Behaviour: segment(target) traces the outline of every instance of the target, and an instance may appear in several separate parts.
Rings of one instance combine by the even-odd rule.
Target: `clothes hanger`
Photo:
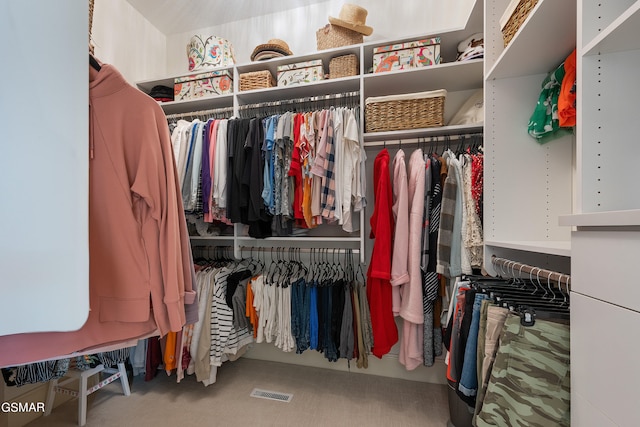
[[[564,305],[564,302],[560,303],[555,300],[556,295],[552,292],[553,296],[553,300],[543,300],[535,302],[532,304],[523,304],[516,307],[516,311],[521,315],[521,323],[525,326],[531,326],[535,323],[535,319],[538,318],[553,321],[560,321],[564,324],[570,320],[570,313],[568,305]],[[550,282],[551,272],[548,277],[548,286],[551,286]],[[538,279],[539,275],[540,271],[538,271]]]
[[[459,156],[464,153],[464,147],[466,140],[464,135],[460,135],[458,139],[459,141],[456,151],[456,156]]]
[[[516,290],[510,291],[502,289],[495,292],[492,296],[495,302],[504,307],[517,311],[519,307],[525,306],[542,310],[556,312],[556,311],[565,312],[566,308],[556,299],[556,295],[550,289],[546,289],[544,285],[539,281],[541,269],[537,268],[536,281],[530,280],[535,286],[537,281],[536,291],[533,293],[525,293]],[[533,271],[529,273],[532,276]]]

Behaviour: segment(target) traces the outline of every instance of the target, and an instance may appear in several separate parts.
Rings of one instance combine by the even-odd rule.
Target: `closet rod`
[[[514,261],[503,258],[497,257],[494,254],[491,259],[491,262],[494,266],[499,267],[501,272],[505,272],[514,277],[518,276],[521,273],[526,273],[529,277],[534,277],[542,282],[547,281],[553,281],[558,283],[559,287],[565,287],[568,292],[570,289],[571,276],[570,275],[548,270]]]
[[[334,94],[307,97],[283,100],[279,101],[274,101],[252,104],[247,104],[239,106],[240,111],[277,106],[283,106],[297,104],[302,104],[312,102],[324,101],[338,99],[346,99],[359,97],[359,91],[355,91],[353,92],[349,92]]]
[[[474,142],[473,138],[478,137],[483,137],[483,133],[472,133],[470,134],[456,134],[440,136],[434,136],[404,139],[390,139],[382,141],[378,141],[364,142],[363,147],[369,147],[384,146],[387,144],[395,144],[399,143],[403,144],[426,144],[439,143],[448,141],[457,141],[463,139],[467,139],[468,144]]]
[[[224,107],[222,108],[204,110],[191,112],[170,114],[171,115],[166,115],[166,119],[177,119],[187,117],[200,116],[204,116],[223,113],[233,113],[234,109],[233,107]]]

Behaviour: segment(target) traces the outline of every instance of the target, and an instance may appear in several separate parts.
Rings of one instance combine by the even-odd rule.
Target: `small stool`
[[[116,380],[120,379],[124,395],[129,397],[130,391],[126,369],[124,363],[119,363],[117,369],[113,368],[106,368],[101,364],[93,368],[86,370],[80,370],[76,368],[70,368],[62,382],[57,379],[50,381],[45,406],[45,416],[50,415],[53,405],[55,397],[55,393],[59,393],[78,397],[78,426],[85,426],[86,422],[87,406],[87,396]],[[101,372],[105,372],[111,375],[94,386],[88,388],[88,378]],[[62,386],[79,379],[78,391],[74,390],[62,387]]]

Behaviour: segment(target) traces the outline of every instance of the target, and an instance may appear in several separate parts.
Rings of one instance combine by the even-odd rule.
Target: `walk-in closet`
[[[0,427],[148,425],[375,426],[640,426],[634,388],[640,377],[632,358],[639,348],[625,336],[640,322],[633,268],[640,246],[640,199],[634,190],[639,152],[632,130],[639,87],[633,77],[638,65],[640,1],[465,0],[388,2],[380,0],[185,1],[125,0],[5,0],[0,7],[0,76],[5,91],[0,99],[3,154],[0,158],[0,288],[4,303],[0,315]]]

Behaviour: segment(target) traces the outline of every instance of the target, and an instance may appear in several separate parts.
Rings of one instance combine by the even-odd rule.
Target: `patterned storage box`
[[[280,87],[298,85],[324,79],[324,72],[322,60],[313,60],[313,61],[277,66],[277,72],[278,76],[277,81],[277,85]]]
[[[234,65],[235,61],[233,46],[229,41],[223,38],[214,36],[205,37],[200,35],[194,35],[190,40],[186,47],[187,52],[189,71],[202,71],[213,68],[222,67]]]
[[[231,73],[227,70],[215,71],[181,77],[174,79],[174,98],[176,101],[193,99],[232,93],[233,89]]]
[[[374,72],[380,72],[400,70],[415,67],[424,67],[440,63],[440,37],[431,38],[392,45],[380,46],[375,48],[373,52],[373,66]]]

